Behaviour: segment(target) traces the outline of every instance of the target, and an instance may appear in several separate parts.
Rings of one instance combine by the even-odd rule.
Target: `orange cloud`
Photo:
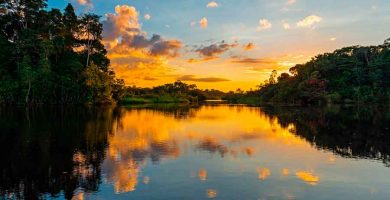
[[[249,42],[249,43],[243,46],[243,49],[247,51],[251,51],[252,50],[255,48],[255,44],[251,42]]]
[[[287,3],[289,5],[295,4],[296,2],[296,0],[288,0]]]
[[[208,3],[206,7],[209,8],[215,8],[219,6],[219,4],[217,3],[218,2],[212,1]]]
[[[163,39],[159,34],[154,34],[149,38],[147,37],[147,33],[143,31],[139,21],[139,14],[135,7],[124,5],[118,5],[115,9],[115,13],[110,13],[106,14],[106,19],[103,23],[104,32],[103,33],[104,43],[108,51],[108,56],[111,60],[111,64],[117,75],[121,78],[125,80],[126,84],[130,85],[139,84],[140,82],[161,79],[166,79],[171,76],[173,70],[168,63],[170,59],[179,56],[179,52],[183,45],[181,41],[174,39],[169,40]],[[145,19],[151,17],[144,15]]]
[[[178,80],[183,81],[201,82],[225,82],[230,81],[229,79],[214,77],[197,78],[195,75],[184,75],[180,77],[179,76]]]
[[[77,0],[77,3],[84,6],[93,7],[93,5],[92,0]]]
[[[208,26],[208,19],[205,17],[203,17],[199,22],[201,28],[207,28]]]

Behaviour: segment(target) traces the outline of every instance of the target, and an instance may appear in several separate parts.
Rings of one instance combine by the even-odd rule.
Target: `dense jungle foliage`
[[[30,104],[51,103],[55,104],[76,103],[108,103],[119,97],[118,93],[124,85],[123,80],[117,80],[114,73],[109,66],[110,62],[106,55],[106,51],[102,41],[102,25],[99,20],[99,16],[92,14],[77,16],[71,4],[66,7],[64,11],[57,9],[46,10],[46,0],[26,0],[18,1],[0,0],[0,103],[7,104],[25,103]]]
[[[387,39],[382,45],[374,46],[356,46],[348,47],[337,50],[332,53],[326,53],[315,57],[310,61],[305,64],[293,66],[289,71],[291,73],[283,73],[277,77],[277,72],[273,71],[269,79],[262,85],[257,93],[250,93],[246,96],[258,95],[263,102],[279,102],[301,104],[324,102],[331,103],[382,103],[389,102],[390,94],[390,39]]]

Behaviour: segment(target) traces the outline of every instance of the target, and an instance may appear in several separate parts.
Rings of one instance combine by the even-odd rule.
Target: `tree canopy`
[[[262,101],[269,102],[300,103],[300,104],[324,102],[340,103],[357,102],[366,102],[379,103],[388,102],[390,98],[390,39],[387,39],[382,45],[374,46],[357,46],[347,47],[337,50],[332,53],[327,53],[316,56],[310,61],[304,64],[296,65],[289,70],[290,73],[282,73],[277,79],[274,71],[271,75],[270,80],[261,86],[257,94]]]
[[[0,103],[14,104],[19,103],[54,103],[59,104],[72,103],[105,103],[113,101],[117,97],[116,92],[124,85],[123,81],[117,80],[113,71],[109,68],[110,62],[106,55],[107,51],[102,43],[102,26],[99,15],[90,14],[76,15],[73,7],[70,3],[62,12],[58,9],[46,10],[46,0],[29,0],[15,1],[1,0],[0,5],[0,55]]]

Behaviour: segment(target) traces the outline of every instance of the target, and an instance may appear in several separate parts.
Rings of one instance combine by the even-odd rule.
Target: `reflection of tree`
[[[211,153],[213,154],[215,153],[219,153],[222,157],[228,152],[228,148],[224,145],[219,143],[215,138],[203,138],[205,139],[201,140],[197,146],[197,148]]]
[[[0,188],[1,196],[6,197],[12,195],[17,198],[30,199],[35,199],[40,198],[43,193],[55,196],[64,191],[65,197],[70,199],[77,188],[81,188],[86,191],[96,191],[100,182],[101,172],[100,165],[104,158],[104,151],[107,144],[107,138],[108,134],[112,129],[112,125],[114,117],[112,109],[108,108],[91,109],[79,108],[32,108],[28,110],[12,108],[14,109],[2,109],[0,113],[0,154],[2,161],[2,165],[0,165]]]
[[[387,108],[357,107],[334,107],[321,109],[317,108],[297,108],[275,107],[267,107],[262,110],[271,117],[277,117],[279,122],[282,126],[287,128],[292,122],[295,126],[295,130],[291,130],[297,135],[312,143],[317,148],[330,150],[339,155],[346,157],[368,158],[369,159],[382,160],[388,167],[390,164],[390,116]]]
[[[159,114],[163,113],[165,115],[174,117],[176,119],[183,119],[192,118],[196,116],[196,112],[200,109],[200,105],[190,105],[192,106],[187,105],[169,104],[156,104],[152,105],[142,105],[132,106],[122,110],[141,110],[143,111],[148,110],[159,113]]]
[[[134,108],[130,109],[126,108],[120,108],[121,118],[117,122],[117,128],[113,133],[109,135],[106,158],[103,164],[103,169],[106,176],[107,182],[113,185],[116,193],[130,192],[135,190],[139,182],[139,174],[143,166],[150,160],[154,163],[158,163],[164,158],[175,158],[180,155],[180,151],[178,143],[171,135],[171,131],[176,129],[177,118],[170,114],[171,112],[161,108],[163,110],[157,110],[150,108]]]

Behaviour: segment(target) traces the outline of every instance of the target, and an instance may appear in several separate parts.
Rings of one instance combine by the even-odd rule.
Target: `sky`
[[[151,87],[180,80],[190,84],[195,84],[202,89],[217,89],[225,91],[240,89],[245,90],[256,89],[275,69],[280,74],[296,64],[305,63],[317,54],[334,51],[339,48],[355,45],[381,45],[385,39],[390,38],[390,0],[384,0],[214,0],[54,0],[48,0],[49,8],[64,8],[69,3],[73,4],[78,14],[92,12],[102,16],[104,43],[111,61],[111,65],[118,77],[124,79],[127,85],[135,85],[139,87]]]

